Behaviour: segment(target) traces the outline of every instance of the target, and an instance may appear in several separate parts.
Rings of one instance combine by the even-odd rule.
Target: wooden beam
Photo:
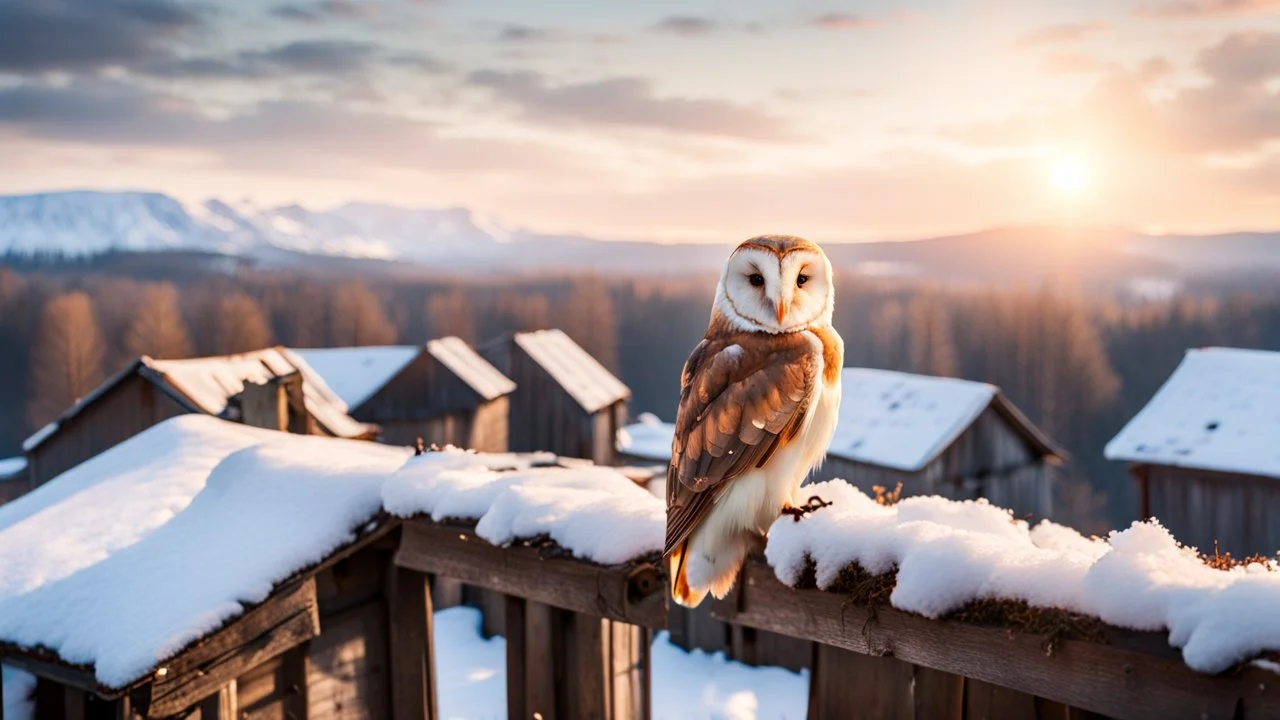
[[[527,720],[530,716],[526,706],[526,660],[525,599],[506,595],[505,601],[506,661],[506,683],[508,720]]]
[[[657,568],[646,563],[615,566],[603,566],[567,557],[545,557],[535,548],[518,546],[506,548],[495,547],[477,536],[471,528],[439,525],[426,520],[417,519],[404,522],[401,544],[395,560],[397,565],[422,572],[436,574],[559,608],[652,628],[664,628],[666,623],[667,595]]]
[[[27,672],[38,677],[50,679],[62,684],[84,690],[97,692],[101,690],[91,670],[22,654],[4,654],[3,659],[4,664]]]
[[[433,639],[433,612],[431,590],[424,575],[392,564],[388,572],[387,596],[389,603],[391,705],[393,718],[436,720],[437,715],[437,701]]]
[[[199,704],[201,720],[240,720],[238,710],[236,681],[233,680],[205,699]]]
[[[867,655],[887,656],[1121,719],[1166,718],[1235,719],[1237,704],[1244,709],[1244,718],[1280,717],[1280,684],[1260,670],[1250,667],[1233,676],[1211,676],[1191,671],[1158,633],[1118,635],[1111,644],[1066,640],[1058,642],[1049,655],[1044,638],[1000,629],[929,619],[885,607],[871,608],[849,604],[841,594],[789,588],[778,581],[769,567],[753,561],[743,570],[743,602],[728,621],[802,638]]]
[[[314,577],[284,589],[199,645],[188,650],[154,673],[148,717],[165,717],[185,710],[234,680],[241,674],[308,641],[320,633]]]
[[[64,717],[68,720],[86,720],[86,711],[87,695],[85,691],[77,688],[67,687],[63,687],[65,708]]]

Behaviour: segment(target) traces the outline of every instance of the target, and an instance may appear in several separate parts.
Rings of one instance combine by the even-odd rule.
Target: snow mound
[[[381,510],[381,483],[409,457],[410,450],[373,444],[259,430],[195,414],[163,422],[0,509],[0,640],[26,647],[47,647],[67,662],[93,664],[98,681],[109,687],[124,687],[187,645],[266,598],[275,584],[353,539],[355,531]]]
[[[842,570],[854,562],[875,575],[897,570],[897,583],[889,601],[896,608],[935,619],[980,599],[1023,600],[1034,606],[1065,609],[1098,618],[1111,625],[1139,630],[1168,630],[1170,645],[1181,648],[1186,664],[1199,672],[1218,673],[1265,650],[1280,649],[1280,616],[1274,610],[1280,600],[1280,574],[1257,564],[1224,572],[1206,566],[1192,549],[1181,546],[1159,522],[1139,522],[1104,539],[1088,539],[1073,530],[1044,521],[1033,529],[1007,511],[979,501],[953,501],[935,497],[913,497],[886,508],[842,480],[811,485],[811,492],[833,503],[798,522],[784,516],[772,525],[766,548],[767,559],[781,582],[794,586],[808,562],[814,562],[818,587],[828,588]]]
[[[619,452],[638,458],[666,463],[670,460],[675,428],[673,424],[661,421],[657,416],[650,413],[642,413],[637,419],[636,423],[618,429],[616,446]]]
[[[383,488],[383,503],[388,512],[404,517],[425,513],[436,521],[452,518],[477,519],[476,534],[497,546],[518,539],[546,535],[578,557],[604,564],[615,564],[662,549],[665,530],[665,503],[615,470],[600,466],[560,467],[537,467],[512,456],[477,454],[451,448],[413,458]]]

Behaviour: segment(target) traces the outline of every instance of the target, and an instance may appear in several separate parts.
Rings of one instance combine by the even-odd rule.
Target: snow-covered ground
[[[0,458],[0,481],[2,481],[22,476],[27,467],[27,462],[26,457]]]
[[[33,694],[35,689],[36,679],[31,674],[8,667],[0,667],[0,681],[3,685],[3,717],[7,720],[34,720],[34,703]]]
[[[797,720],[805,716],[808,688],[808,673],[794,673],[781,668],[756,668],[726,660],[722,653],[688,652],[670,643],[667,632],[656,633],[651,651],[653,719],[658,720],[733,720],[778,719]],[[480,634],[481,612],[470,607],[456,607],[436,612],[434,621],[440,717],[444,720],[498,720],[506,717],[505,642],[500,636],[485,641]]]

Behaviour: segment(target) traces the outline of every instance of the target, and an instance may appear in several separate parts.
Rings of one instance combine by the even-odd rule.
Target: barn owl
[[[741,243],[729,257],[720,276],[708,330],[684,366],[680,401],[667,480],[667,525],[665,547],[674,601],[690,608],[698,605],[708,592],[722,599],[732,587],[745,557],[781,513],[804,513],[797,499],[802,481],[824,457],[837,421],[844,342],[832,326],[834,295],[832,271],[825,253],[813,242],[790,236],[760,236]]]

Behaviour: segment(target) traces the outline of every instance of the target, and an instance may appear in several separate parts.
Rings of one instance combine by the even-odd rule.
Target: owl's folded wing
[[[686,363],[667,482],[667,528],[664,554],[670,554],[700,523],[729,482],[752,469],[762,467],[779,446],[791,440],[800,429],[819,373],[823,345],[807,332],[781,335],[742,334],[721,339],[704,339]]]

